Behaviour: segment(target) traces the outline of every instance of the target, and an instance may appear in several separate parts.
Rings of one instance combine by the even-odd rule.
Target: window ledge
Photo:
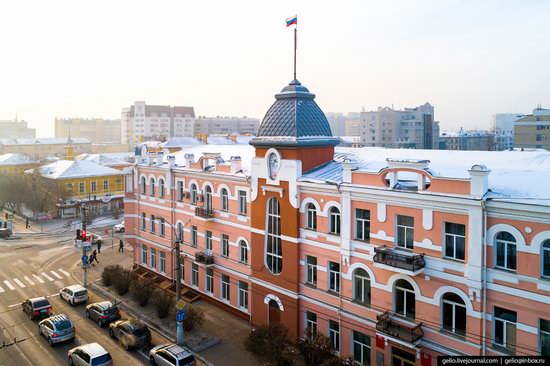
[[[312,283],[307,282],[303,284],[308,287],[313,289],[317,289],[317,285]]]
[[[372,303],[368,303],[357,300],[352,300],[351,302],[354,304],[358,305],[362,307],[369,308],[367,309],[372,309],[371,304]]]
[[[336,291],[332,290],[328,289],[330,290],[325,291],[329,294],[334,296],[338,296],[339,298],[340,294],[340,293]]]
[[[509,269],[501,267],[496,267],[496,266],[492,269],[495,270],[500,271],[504,273],[512,274],[516,275],[517,274],[517,270]]]

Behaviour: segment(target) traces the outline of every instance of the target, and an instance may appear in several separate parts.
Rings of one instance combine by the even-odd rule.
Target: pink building
[[[362,365],[435,365],[437,355],[534,355],[550,353],[550,188],[543,182],[550,182],[550,152],[541,151],[474,152],[336,147],[325,117],[306,88],[294,81],[277,96],[251,145],[199,145],[165,157],[138,145],[136,165],[126,178],[125,209],[126,237],[135,247],[135,264],[169,281],[175,281],[174,241],[182,234],[183,284],[201,294],[202,298],[249,320],[254,325],[281,321],[299,338],[308,326],[329,336],[340,355],[351,355]]]

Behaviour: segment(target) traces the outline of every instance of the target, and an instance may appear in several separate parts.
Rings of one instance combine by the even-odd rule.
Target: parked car
[[[0,227],[0,238],[6,238],[12,235],[13,234],[11,229],[10,228],[6,228],[2,227],[1,229]]]
[[[128,319],[126,320],[119,320],[114,322],[109,325],[109,334],[111,338],[116,338],[119,342],[126,350],[147,347],[151,341],[151,333],[147,326],[135,319]]]
[[[68,357],[70,365],[81,366],[112,366],[113,364],[112,358],[110,354],[103,347],[97,343],[91,343],[76,347],[68,351]]]
[[[61,289],[59,294],[60,298],[68,302],[72,305],[79,304],[77,303],[87,302],[88,298],[88,294],[86,288],[80,285],[71,285]]]
[[[113,227],[115,232],[125,233],[125,223],[123,220],[121,223],[116,225]]]
[[[149,357],[152,365],[163,366],[196,366],[196,360],[192,353],[188,350],[178,345],[174,344],[162,344],[164,345],[159,345],[151,349],[149,353]]]
[[[50,346],[52,346],[57,343],[59,343],[70,340],[74,342],[76,334],[75,328],[73,322],[69,319],[67,315],[62,314],[51,316],[39,322],[39,334],[44,336],[47,340]]]
[[[49,317],[52,312],[52,307],[48,300],[44,297],[36,297],[38,298],[33,298],[23,301],[22,306],[23,311],[28,314],[30,319],[33,320],[39,318]]]
[[[121,315],[118,307],[109,301],[105,301],[86,305],[86,317],[95,321],[98,323],[99,327],[102,327],[107,324],[113,321],[121,319]]]

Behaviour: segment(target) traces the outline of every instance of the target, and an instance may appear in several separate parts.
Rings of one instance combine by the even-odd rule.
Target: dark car
[[[147,326],[135,319],[130,319],[128,320],[121,320],[113,322],[109,326],[109,334],[111,338],[116,338],[126,350],[147,347],[151,341],[151,333]]]
[[[86,306],[86,317],[93,320],[97,322],[100,327],[102,327],[107,324],[113,321],[118,320],[121,318],[120,312],[117,306],[109,301],[99,302],[90,304]]]
[[[13,234],[11,229],[2,227],[1,229],[0,227],[0,238],[7,238]]]
[[[40,318],[45,318],[50,316],[52,312],[52,307],[48,300],[44,297],[36,297],[38,298],[33,298],[25,300],[22,304],[22,308],[24,312],[28,314],[30,319],[32,320]]]

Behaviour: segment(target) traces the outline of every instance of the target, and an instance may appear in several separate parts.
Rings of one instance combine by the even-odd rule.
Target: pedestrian
[[[97,249],[98,253],[102,253],[101,252],[102,241],[98,241],[97,244]]]
[[[26,218],[26,229],[29,229],[30,227],[29,222],[29,218]]]
[[[97,252],[98,251],[94,250],[91,255],[91,261],[92,263],[94,259],[99,265],[99,261],[97,259]]]
[[[124,244],[122,238],[119,242],[119,248],[118,252],[124,252]]]

